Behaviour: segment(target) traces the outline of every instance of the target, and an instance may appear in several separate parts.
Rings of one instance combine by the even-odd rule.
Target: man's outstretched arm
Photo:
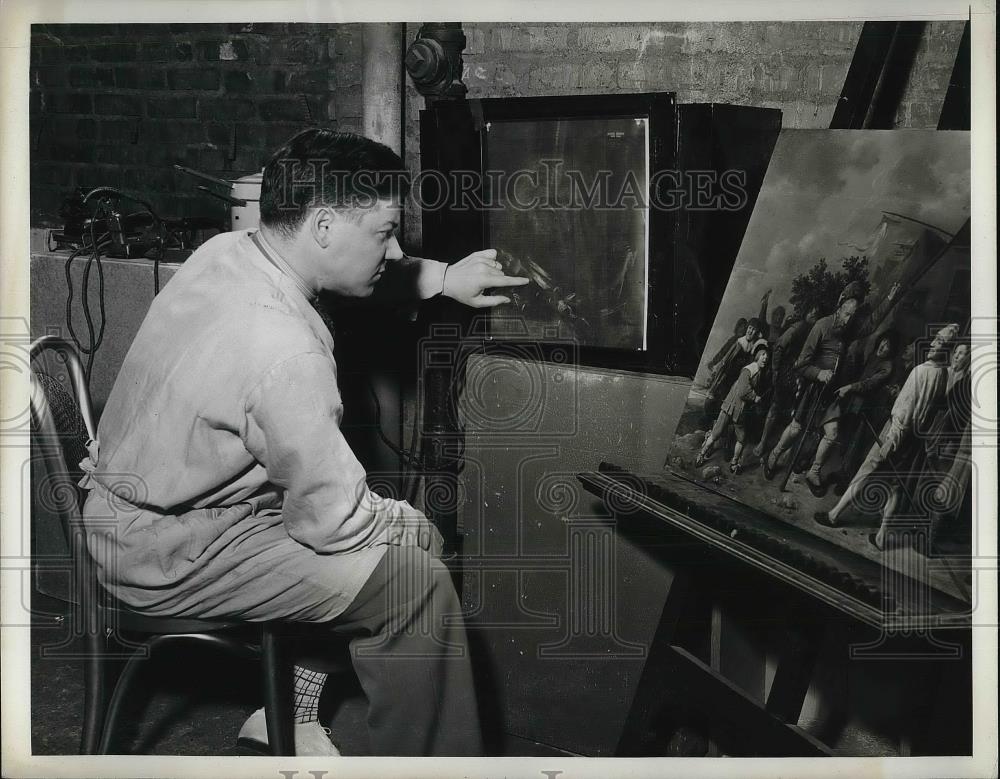
[[[510,298],[502,294],[485,294],[490,290],[521,286],[529,282],[528,278],[505,275],[493,248],[473,253],[453,264],[423,258],[407,257],[391,264],[376,291],[376,297],[385,300],[425,300],[440,294],[472,307],[483,308],[510,302]]]

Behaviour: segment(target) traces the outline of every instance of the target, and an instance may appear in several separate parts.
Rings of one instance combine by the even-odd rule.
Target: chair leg
[[[107,755],[124,709],[124,701],[134,679],[141,669],[146,656],[151,653],[156,640],[147,643],[149,652],[136,652],[126,662],[114,687],[104,720],[103,731],[99,746],[98,754]]]
[[[263,665],[265,712],[268,740],[273,756],[295,756],[295,751],[292,717],[293,701],[292,691],[293,683],[288,665],[282,655],[280,637],[274,627],[265,624],[263,628],[262,641],[262,661]]]
[[[96,754],[99,748],[103,730],[107,700],[107,662],[104,652],[102,636],[92,630],[85,638],[86,652],[84,674],[85,693],[83,726],[81,736],[79,752],[83,755]]]

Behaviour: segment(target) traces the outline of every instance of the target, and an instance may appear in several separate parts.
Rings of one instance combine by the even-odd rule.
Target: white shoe
[[[294,736],[296,756],[342,756],[339,751],[329,738],[331,730],[322,726],[318,721],[306,723],[295,723],[294,728]],[[268,742],[265,713],[263,707],[252,713],[242,727],[237,737],[238,742],[247,741],[264,748],[268,749]]]

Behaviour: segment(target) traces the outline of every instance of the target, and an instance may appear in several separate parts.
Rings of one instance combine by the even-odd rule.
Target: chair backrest
[[[74,533],[81,528],[81,512],[83,493],[77,485],[81,472],[77,464],[87,453],[86,443],[95,437],[96,430],[84,371],[78,354],[71,344],[55,336],[44,336],[30,344],[30,407],[32,427],[31,440],[31,525],[36,587],[43,593],[64,600],[73,600]],[[53,376],[52,366],[38,367],[41,356],[49,351],[59,356],[68,376],[66,383]]]

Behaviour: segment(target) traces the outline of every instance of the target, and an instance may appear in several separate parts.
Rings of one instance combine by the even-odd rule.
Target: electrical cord
[[[89,191],[82,197],[82,201],[85,205],[91,198],[99,197],[98,204],[94,219],[104,212],[107,223],[111,224],[111,218],[117,215],[109,208],[107,198],[125,198],[141,205],[146,213],[152,218],[156,237],[151,251],[155,251],[153,269],[154,297],[159,294],[160,288],[160,264],[169,238],[177,245],[181,244],[175,232],[168,228],[165,221],[159,216],[148,201],[135,195],[127,193],[114,187],[106,186],[100,186]],[[126,215],[122,218],[123,222],[140,215],[144,211],[138,211]],[[124,227],[120,224],[120,230],[124,231]],[[93,230],[93,219],[90,226]],[[121,240],[126,240],[122,235]]]
[[[373,382],[370,377],[366,377],[366,384],[373,401],[375,417],[375,425],[377,433],[381,441],[402,460],[409,467],[424,469],[424,464],[418,459],[413,456],[412,450],[407,450],[394,443],[385,433],[382,428],[381,415],[382,411],[380,402]]]
[[[420,413],[415,409],[409,447],[401,447],[388,438],[382,427],[381,414],[381,404],[370,376],[366,376],[366,383],[373,402],[377,435],[382,442],[402,460],[403,498],[413,504],[427,468],[424,460],[426,439],[419,434]],[[465,388],[465,370],[469,358],[480,350],[467,350],[462,353],[458,361],[456,369],[457,379],[455,387],[456,395],[460,396]]]
[[[107,246],[110,242],[106,233],[98,242],[92,223],[91,228],[91,254],[83,270],[81,302],[87,326],[87,346],[82,342],[73,325],[73,299],[74,295],[72,273],[72,262],[89,247],[82,247],[74,251],[67,260],[64,268],[67,285],[66,320],[70,336],[79,351],[87,356],[85,368],[85,377],[89,386],[95,354],[103,342],[106,322],[105,293],[105,283],[103,266],[101,262],[101,248]],[[98,296],[100,315],[100,328],[95,332],[94,322],[90,307],[89,288],[91,270],[96,262],[99,282]]]

